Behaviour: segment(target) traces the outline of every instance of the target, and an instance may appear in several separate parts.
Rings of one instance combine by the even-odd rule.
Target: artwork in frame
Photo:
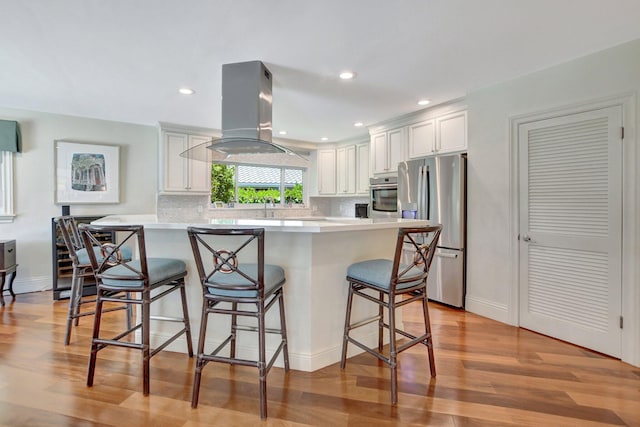
[[[119,146],[91,144],[66,141],[55,141],[55,203],[64,205],[76,204],[119,203]]]

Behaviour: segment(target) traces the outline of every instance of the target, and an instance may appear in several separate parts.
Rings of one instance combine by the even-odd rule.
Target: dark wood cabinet
[[[68,251],[60,231],[53,217],[51,221],[52,245],[52,272],[53,282],[52,286],[53,292],[53,299],[57,300],[69,298],[73,269],[71,260],[68,255]],[[83,288],[83,295],[94,295],[96,291],[93,275],[94,274],[90,273],[85,276],[85,284]],[[103,216],[75,216],[77,223],[89,223],[102,217]],[[105,242],[110,242],[114,241],[115,236],[111,233],[106,233],[98,237]]]

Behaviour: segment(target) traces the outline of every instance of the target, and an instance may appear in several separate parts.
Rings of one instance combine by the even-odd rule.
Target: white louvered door
[[[619,358],[621,347],[621,332],[619,321],[621,313],[622,177],[622,107],[610,107],[592,111],[523,124],[519,126],[520,221],[520,326]]]

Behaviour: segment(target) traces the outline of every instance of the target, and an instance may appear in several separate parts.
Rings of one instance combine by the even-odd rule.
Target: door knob
[[[522,238],[524,242],[529,242],[531,241],[531,237],[530,236],[525,234],[524,236],[523,234],[523,238]]]

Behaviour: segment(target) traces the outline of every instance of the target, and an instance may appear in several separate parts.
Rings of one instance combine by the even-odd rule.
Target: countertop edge
[[[263,228],[267,231],[278,232],[309,233],[342,232],[388,229],[402,227],[412,227],[429,225],[429,221],[423,220],[393,218],[369,219],[330,217],[323,219],[314,218],[309,220],[299,218],[295,219],[213,219],[189,222],[160,222],[155,214],[136,214],[134,215],[109,215],[92,222],[93,224],[106,225],[143,225],[146,229],[171,230],[185,230],[190,226],[213,226],[223,228]]]

